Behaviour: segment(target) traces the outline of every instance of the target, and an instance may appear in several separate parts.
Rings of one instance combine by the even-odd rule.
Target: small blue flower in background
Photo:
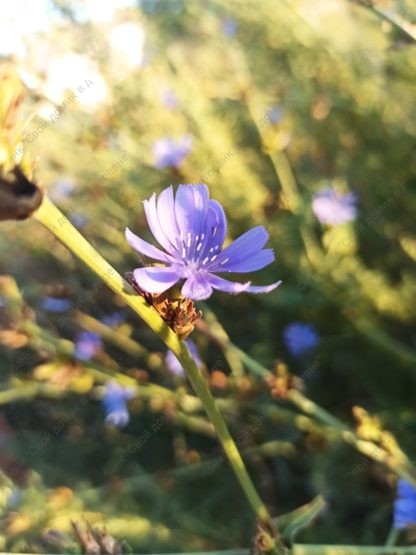
[[[160,94],[160,101],[163,106],[170,109],[175,109],[177,108],[179,104],[179,100],[177,96],[173,90],[171,89],[164,89]]]
[[[158,169],[164,169],[168,167],[178,168],[191,151],[192,141],[192,137],[189,135],[185,135],[178,139],[174,139],[167,137],[162,138],[156,141],[153,145],[154,166]]]
[[[110,313],[101,318],[101,322],[106,325],[112,327],[116,327],[121,325],[125,320],[125,315],[123,311],[116,311],[111,313]]]
[[[127,405],[127,401],[133,398],[135,394],[134,389],[124,387],[113,381],[107,384],[105,390],[102,401],[106,415],[106,423],[112,426],[123,427],[127,425],[129,421],[129,414]]]
[[[235,36],[236,33],[238,28],[238,24],[236,20],[234,18],[228,17],[222,23],[222,30],[223,34],[227,37],[231,37]]]
[[[327,188],[314,196],[312,203],[312,210],[319,221],[324,224],[336,225],[348,222],[354,220],[357,215],[357,196],[353,193],[349,193],[342,195],[331,188]]]
[[[410,483],[400,478],[397,485],[397,497],[394,503],[394,528],[398,529],[402,529],[412,525],[416,525],[416,487]]]
[[[289,352],[294,356],[298,356],[317,346],[319,343],[319,336],[315,329],[312,325],[299,322],[293,322],[284,328],[284,341]]]
[[[71,222],[77,229],[81,229],[82,228],[86,225],[87,221],[87,217],[85,215],[78,213],[70,213],[69,218]]]
[[[68,299],[48,296],[41,299],[40,305],[42,309],[46,311],[59,313],[68,311],[72,307],[72,302]]]
[[[165,252],[145,241],[126,229],[126,237],[131,247],[147,257],[166,264],[166,266],[150,266],[134,270],[134,278],[139,287],[148,293],[162,293],[183,279],[182,294],[189,299],[196,300],[207,299],[215,289],[234,294],[243,292],[256,293],[268,293],[280,285],[280,281],[267,286],[252,286],[250,281],[243,283],[231,282],[214,274],[227,272],[245,273],[252,272],[263,268],[275,260],[273,250],[263,248],[269,237],[264,227],[258,226],[246,232],[224,249],[223,244],[226,236],[227,224],[223,208],[217,201],[210,199],[207,186],[203,184],[197,185],[180,185],[174,198],[173,187],[168,187],[156,198],[155,194],[148,200],[144,202],[144,209],[150,230]]]
[[[50,190],[49,189],[48,194],[52,200],[58,202],[65,199],[69,197],[76,187],[76,182],[72,178],[68,177],[69,178],[64,178],[60,179],[53,183]]]
[[[267,117],[268,121],[272,124],[274,124],[278,123],[283,119],[284,113],[282,108],[276,105],[271,107],[270,108],[267,112]]]
[[[10,511],[12,510],[16,510],[21,504],[23,500],[23,495],[20,489],[16,488],[12,490],[7,498],[6,505],[6,510]]]
[[[168,350],[166,354],[165,361],[166,366],[169,372],[174,375],[182,377],[186,375],[185,371],[172,351]],[[199,356],[198,349],[196,345],[192,340],[188,339],[185,342],[196,363],[198,367],[201,367],[202,362]]]
[[[83,331],[78,334],[75,341],[75,355],[78,359],[83,361],[87,361],[93,358],[101,348],[102,344],[100,336],[96,333],[87,331]]]
[[[0,308],[4,308],[5,307],[7,303],[5,298],[0,296]]]

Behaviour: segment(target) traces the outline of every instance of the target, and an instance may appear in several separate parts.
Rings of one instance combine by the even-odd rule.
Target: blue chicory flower
[[[87,331],[83,331],[78,334],[75,341],[75,356],[80,360],[86,361],[92,359],[97,353],[101,348],[102,344],[100,336],[96,333]]]
[[[179,101],[177,96],[173,90],[168,88],[161,91],[160,96],[160,101],[163,106],[170,109],[175,109],[179,106]]]
[[[312,325],[299,322],[294,322],[288,325],[287,325],[284,331],[284,340],[287,348],[293,356],[298,356],[317,346],[319,342],[319,336],[315,329]]]
[[[9,494],[6,501],[6,507],[5,507],[7,511],[16,511],[16,510],[21,504],[23,500],[23,496],[22,491],[18,488],[14,488]]]
[[[76,187],[76,181],[70,177],[66,178],[62,178],[53,183],[52,187],[48,194],[51,199],[56,202],[61,201],[69,197]]]
[[[158,169],[163,169],[170,167],[178,168],[191,151],[192,141],[192,137],[188,135],[185,135],[177,140],[167,137],[159,139],[154,143],[152,148],[154,157],[154,166]]]
[[[121,325],[125,320],[125,315],[123,311],[115,311],[113,312],[108,314],[101,318],[101,322],[106,325],[112,327],[116,327]]]
[[[168,350],[166,354],[165,361],[166,366],[169,372],[174,375],[182,377],[185,376],[185,371],[184,369],[172,351]],[[192,340],[188,339],[185,342],[198,367],[200,367],[202,364],[196,344]]]
[[[403,529],[411,525],[416,525],[416,487],[410,483],[400,478],[397,485],[397,497],[394,503],[394,527],[397,529]]]
[[[270,108],[267,112],[267,118],[270,123],[273,124],[279,123],[283,118],[284,114],[283,109],[279,106],[276,105],[271,107]]]
[[[319,221],[324,224],[336,225],[348,222],[354,220],[357,215],[357,196],[353,193],[349,193],[342,195],[331,188],[327,188],[314,196],[312,203],[312,210]]]
[[[68,299],[48,296],[41,299],[40,305],[43,310],[50,312],[54,312],[58,313],[67,311],[71,308],[72,302]]]
[[[235,35],[237,31],[238,25],[237,21],[233,18],[229,17],[222,21],[222,31],[225,36],[230,38],[234,36],[236,36]]]
[[[129,414],[127,406],[127,401],[133,398],[135,394],[134,389],[124,387],[117,383],[118,382],[111,381],[106,386],[102,401],[106,415],[106,423],[113,426],[119,427],[123,427],[127,425],[129,421]]]
[[[86,225],[87,221],[88,221],[86,216],[82,214],[75,212],[76,213],[72,213],[68,216],[71,222],[77,229],[81,229]]]
[[[197,185],[180,185],[174,198],[173,187],[168,187],[156,198],[155,194],[148,200],[144,202],[144,209],[150,230],[165,252],[148,243],[126,229],[126,238],[130,245],[140,253],[154,260],[165,263],[166,266],[150,266],[134,270],[134,278],[139,287],[148,293],[162,293],[183,279],[182,294],[189,299],[196,300],[208,299],[215,288],[230,293],[250,292],[255,293],[268,293],[280,285],[280,281],[267,286],[252,286],[250,281],[243,283],[231,282],[214,274],[218,273],[231,272],[246,273],[261,269],[274,261],[274,253],[272,249],[263,249],[269,236],[264,227],[258,226],[246,232],[227,247],[223,248],[227,226],[224,210],[217,201],[210,199],[207,186],[203,184]]]

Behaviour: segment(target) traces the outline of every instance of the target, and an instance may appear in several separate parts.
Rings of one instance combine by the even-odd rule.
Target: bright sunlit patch
[[[116,14],[117,10],[128,7],[137,7],[137,3],[133,0],[85,0],[84,2],[76,4],[74,8],[75,17],[80,21],[90,21],[98,23],[111,20]]]
[[[142,26],[133,22],[128,22],[116,26],[110,33],[110,41],[111,47],[119,62],[120,62],[128,69],[134,69],[140,67],[143,61],[143,54],[145,39],[145,33]]]
[[[61,56],[54,57],[48,62],[46,70],[46,83],[44,89],[45,95],[51,100],[59,104],[62,103],[68,94],[75,93],[77,101],[81,104],[87,106],[93,106],[103,102],[107,99],[108,91],[106,83],[93,62],[80,55],[72,53],[68,53]]]

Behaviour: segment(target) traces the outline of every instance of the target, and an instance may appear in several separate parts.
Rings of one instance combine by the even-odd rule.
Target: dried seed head
[[[25,155],[23,145],[23,130],[28,121],[22,117],[21,110],[22,102],[25,95],[25,88],[17,73],[7,64],[0,66],[0,221],[11,219],[18,220],[27,218],[40,206],[43,196],[41,189],[33,182],[33,164]]]
[[[75,537],[81,546],[84,554],[93,555],[97,554],[108,555],[122,555],[122,549],[121,544],[104,529],[92,528],[90,523],[86,522],[86,530],[82,530],[79,523],[72,521],[71,523]]]
[[[257,533],[253,540],[253,545],[250,551],[251,555],[271,555],[275,553],[282,553],[286,555],[290,553],[283,541],[279,533],[270,526],[269,526],[264,523],[257,523]]]
[[[213,370],[211,374],[210,375],[210,383],[211,387],[217,390],[226,390],[228,386],[228,379],[227,375],[223,372],[219,370]]]
[[[303,382],[301,378],[290,373],[287,368],[283,363],[280,362],[276,364],[276,369],[274,373],[270,373],[265,377],[267,385],[270,390],[273,397],[283,399],[287,399],[290,390],[297,389],[299,390],[303,388]]]
[[[161,294],[153,294],[145,292],[139,287],[135,281],[132,273],[128,273],[124,275],[128,282],[138,294],[142,296],[150,306],[152,306],[161,317],[178,336],[181,340],[185,340],[193,330],[196,323],[202,316],[202,311],[195,309],[194,301],[171,292],[165,292]]]
[[[34,211],[38,209],[43,199],[43,194],[40,188],[35,184],[30,181],[20,167],[16,166],[10,171],[0,176],[0,221],[9,220],[21,220],[30,217]]]

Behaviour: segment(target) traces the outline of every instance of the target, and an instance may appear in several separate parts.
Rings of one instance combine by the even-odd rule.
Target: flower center
[[[191,231],[186,234],[182,232],[180,236],[181,246],[181,254],[182,262],[189,270],[194,271],[206,268],[209,262],[213,262],[216,258],[221,250],[221,244],[214,244],[217,228],[213,228],[211,237],[206,237],[205,233],[194,235]]]

